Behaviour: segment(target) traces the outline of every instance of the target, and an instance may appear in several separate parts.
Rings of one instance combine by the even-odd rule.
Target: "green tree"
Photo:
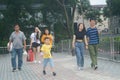
[[[120,16],[120,8],[119,10],[120,4],[120,0],[107,0],[107,5],[111,13],[111,15],[116,16]]]
[[[106,0],[107,4],[107,7],[104,8],[104,16],[107,17],[116,16],[120,16],[120,8],[119,10],[120,4],[120,0]]]
[[[79,4],[78,5],[79,12],[82,16],[83,18],[83,22],[84,24],[84,19],[97,18],[95,19],[99,22],[102,22],[102,19],[101,21],[100,16],[101,14],[99,10],[95,8],[91,5],[90,4],[89,0],[80,0]]]
[[[21,19],[24,15],[25,18],[24,14],[22,14],[24,10],[24,9],[28,12],[32,14],[32,12],[31,8],[32,10],[31,6],[34,0],[18,0],[20,1],[14,0],[0,0],[0,2],[1,4],[6,6],[6,9],[1,11],[2,15],[3,13],[3,17],[4,18],[0,19],[1,24],[0,25],[0,34],[1,32],[0,37],[0,43],[2,47],[2,45],[6,45],[4,42],[4,41],[7,42],[11,32],[13,30],[13,26],[15,23],[19,23],[22,27],[21,27],[23,30],[23,27],[25,31],[26,29],[23,25],[23,23]]]
[[[63,28],[59,28],[59,30],[62,29],[66,31],[68,33],[66,33],[69,39],[70,38],[71,38],[73,34],[74,30],[73,32],[74,28],[73,30],[74,24],[74,19],[76,8],[80,10],[79,11],[80,15],[83,15],[83,18],[90,19],[88,18],[95,17],[99,22],[101,21],[99,17],[100,16],[100,12],[98,10],[91,7],[89,0],[48,0],[50,1],[46,0],[43,0],[42,2],[44,6],[42,7],[43,19],[43,23],[48,25],[49,27],[52,24],[56,23],[57,24],[61,24],[61,27],[65,27]],[[54,26],[57,27],[59,26]],[[62,36],[62,31],[61,34]]]
[[[61,23],[61,25],[63,25],[65,30],[67,31],[67,34],[69,38],[71,38],[73,31],[73,23],[74,15],[77,3],[77,0],[48,0],[50,1],[46,0],[43,0],[44,7],[42,8],[43,18],[44,18],[43,22],[49,25],[53,24],[54,23]],[[50,18],[47,17],[52,17]]]

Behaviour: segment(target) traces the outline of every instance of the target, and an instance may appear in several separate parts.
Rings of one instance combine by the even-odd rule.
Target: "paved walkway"
[[[10,54],[0,55],[0,80],[120,80],[120,63],[117,63],[109,61],[100,60],[98,61],[99,63],[99,69],[97,70],[96,71],[90,68],[90,60],[88,56],[85,56],[85,66],[84,70],[80,71],[79,72],[76,68],[76,61],[75,57],[72,57],[71,55],[60,53],[62,54],[58,53],[54,53],[55,71],[56,69],[57,76],[53,77],[51,73],[49,67],[48,68],[47,75],[44,76],[42,73],[42,64],[36,63],[37,64],[33,63],[30,63],[26,62],[26,56],[23,57],[25,57],[24,60],[24,64],[22,70],[23,71],[19,71],[13,72],[11,71],[10,56]]]

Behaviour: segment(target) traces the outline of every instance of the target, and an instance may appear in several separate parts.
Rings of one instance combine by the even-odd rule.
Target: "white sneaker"
[[[78,67],[78,70],[83,70],[83,67]]]
[[[41,63],[41,61],[38,61],[38,63]]]
[[[80,70],[80,67],[78,67],[78,70]]]
[[[34,62],[35,63],[37,63],[36,59]]]
[[[83,70],[83,67],[80,67],[80,70]]]

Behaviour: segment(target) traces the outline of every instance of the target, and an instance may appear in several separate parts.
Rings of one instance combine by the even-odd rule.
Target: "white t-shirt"
[[[32,43],[35,42],[40,44],[40,40],[38,39],[36,39],[36,35],[38,35],[36,33],[32,33],[30,37],[32,41]]]

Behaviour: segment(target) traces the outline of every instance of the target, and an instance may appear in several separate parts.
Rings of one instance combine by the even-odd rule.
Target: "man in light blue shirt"
[[[10,46],[12,42],[13,47],[11,55],[11,61],[13,69],[13,73],[16,69],[16,57],[18,54],[18,70],[21,70],[22,65],[23,61],[23,48],[26,49],[26,38],[23,32],[19,30],[21,29],[20,28],[18,24],[15,24],[15,28],[14,26],[15,31],[13,32],[12,33],[9,39],[9,45],[10,43],[9,48],[10,50]],[[24,44],[24,45],[23,46],[23,44]]]

